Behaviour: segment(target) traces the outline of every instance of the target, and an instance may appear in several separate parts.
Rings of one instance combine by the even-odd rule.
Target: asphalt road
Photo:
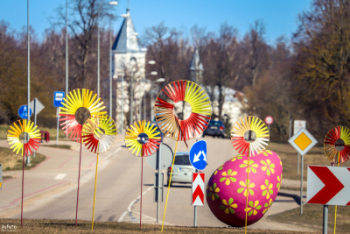
[[[33,219],[75,219],[77,188],[78,164],[79,149],[71,150],[64,150],[45,147],[41,147],[38,151],[50,157],[34,170],[26,171],[25,178],[25,195],[24,218]],[[95,220],[100,221],[139,222],[140,214],[141,170],[141,158],[132,155],[123,145],[123,139],[118,136],[118,141],[112,149],[104,154],[100,154],[96,201]],[[170,189],[169,198],[165,220],[165,224],[192,226],[194,209],[191,205],[191,184],[175,184]],[[92,216],[92,209],[95,169],[96,156],[83,148],[81,181],[79,203],[78,219],[91,220]],[[20,203],[21,181],[20,172],[12,172],[16,178],[4,182],[4,188],[0,192],[0,217],[15,218],[20,218]],[[226,161],[236,155],[229,139],[221,139],[205,137],[208,144],[208,151],[207,155],[208,165],[204,172],[207,183],[213,171]],[[157,206],[153,199],[154,171],[144,159],[142,223],[156,223]],[[208,226],[223,227],[228,226],[216,219],[207,205],[198,208],[198,226]],[[292,198],[278,196],[275,202],[269,211],[270,215],[287,209],[291,209],[298,206]],[[250,227],[255,228],[265,228],[293,230],[298,227],[282,224],[267,222],[265,218]],[[183,142],[179,142],[178,151],[188,151],[195,141],[191,139],[188,143],[188,150]],[[164,195],[164,201],[160,209],[159,223],[162,221],[167,188],[165,184]],[[173,150],[175,146],[175,141],[166,138],[165,143],[169,144]],[[0,145],[6,145],[1,141]]]

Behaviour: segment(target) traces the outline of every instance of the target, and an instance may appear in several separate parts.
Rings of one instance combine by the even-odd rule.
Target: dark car
[[[219,121],[211,120],[208,125],[208,127],[204,130],[203,134],[203,138],[204,137],[208,135],[208,136],[219,137],[224,138],[225,136],[225,127],[222,121]]]

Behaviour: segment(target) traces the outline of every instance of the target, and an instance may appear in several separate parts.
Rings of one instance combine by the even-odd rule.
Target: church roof
[[[113,44],[112,49],[113,50],[117,52],[124,52],[122,53],[131,52],[136,52],[140,51],[140,48],[138,39],[137,34],[132,21],[130,14],[129,9],[127,9],[127,14],[123,15],[124,19],[121,27]]]
[[[203,66],[200,60],[199,52],[197,48],[195,48],[195,53],[194,51],[193,57],[191,61],[190,68],[191,71],[200,70],[204,70],[203,67]]]

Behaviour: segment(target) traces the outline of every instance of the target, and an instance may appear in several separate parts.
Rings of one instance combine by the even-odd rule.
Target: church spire
[[[204,70],[203,65],[201,62],[199,54],[199,51],[196,47],[191,61],[191,62],[189,70],[190,70],[190,79],[198,84],[202,85],[203,83],[203,72]]]

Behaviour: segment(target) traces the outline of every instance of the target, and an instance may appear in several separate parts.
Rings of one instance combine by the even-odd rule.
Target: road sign
[[[29,118],[27,116],[27,105],[22,105],[18,110],[18,116],[19,114],[20,118],[25,119]],[[32,114],[32,110],[30,107],[30,117]]]
[[[306,121],[304,120],[294,120],[294,130],[293,132],[294,134],[298,132],[301,128],[305,128],[306,130]]]
[[[192,182],[192,205],[195,206],[204,206],[204,191],[205,185],[204,181],[205,175],[204,173],[193,173]]]
[[[205,141],[203,140],[199,140],[201,141],[197,141],[192,147],[190,151],[190,159],[191,163],[196,169],[200,170],[204,170],[207,164],[207,145]]]
[[[319,204],[328,205],[333,205],[350,206],[350,179],[349,181],[350,173],[350,168],[342,167],[336,167],[314,166],[308,166],[307,193],[307,203]]]
[[[63,107],[63,104],[62,104],[64,96],[65,96],[65,92],[61,91],[55,91],[54,93],[53,106],[56,107]]]
[[[39,114],[39,112],[40,112],[46,107],[38,100],[40,99],[35,98],[35,110],[34,107],[34,101],[33,99],[30,103],[30,107],[33,111],[34,109],[35,114]]]
[[[317,142],[317,141],[305,128],[301,128],[298,132],[291,137],[288,141],[301,155],[305,155]]]
[[[267,125],[271,125],[273,122],[273,117],[271,116],[266,116],[265,118],[265,122]]]
[[[171,165],[173,156],[173,152],[169,146],[167,144],[161,143],[160,148],[161,146],[161,168],[159,169],[163,170],[166,169]],[[149,166],[156,170],[157,170],[157,152],[155,152],[155,153],[147,157],[146,156],[147,163],[148,161]]]
[[[2,190],[2,164],[0,164],[0,190]]]

